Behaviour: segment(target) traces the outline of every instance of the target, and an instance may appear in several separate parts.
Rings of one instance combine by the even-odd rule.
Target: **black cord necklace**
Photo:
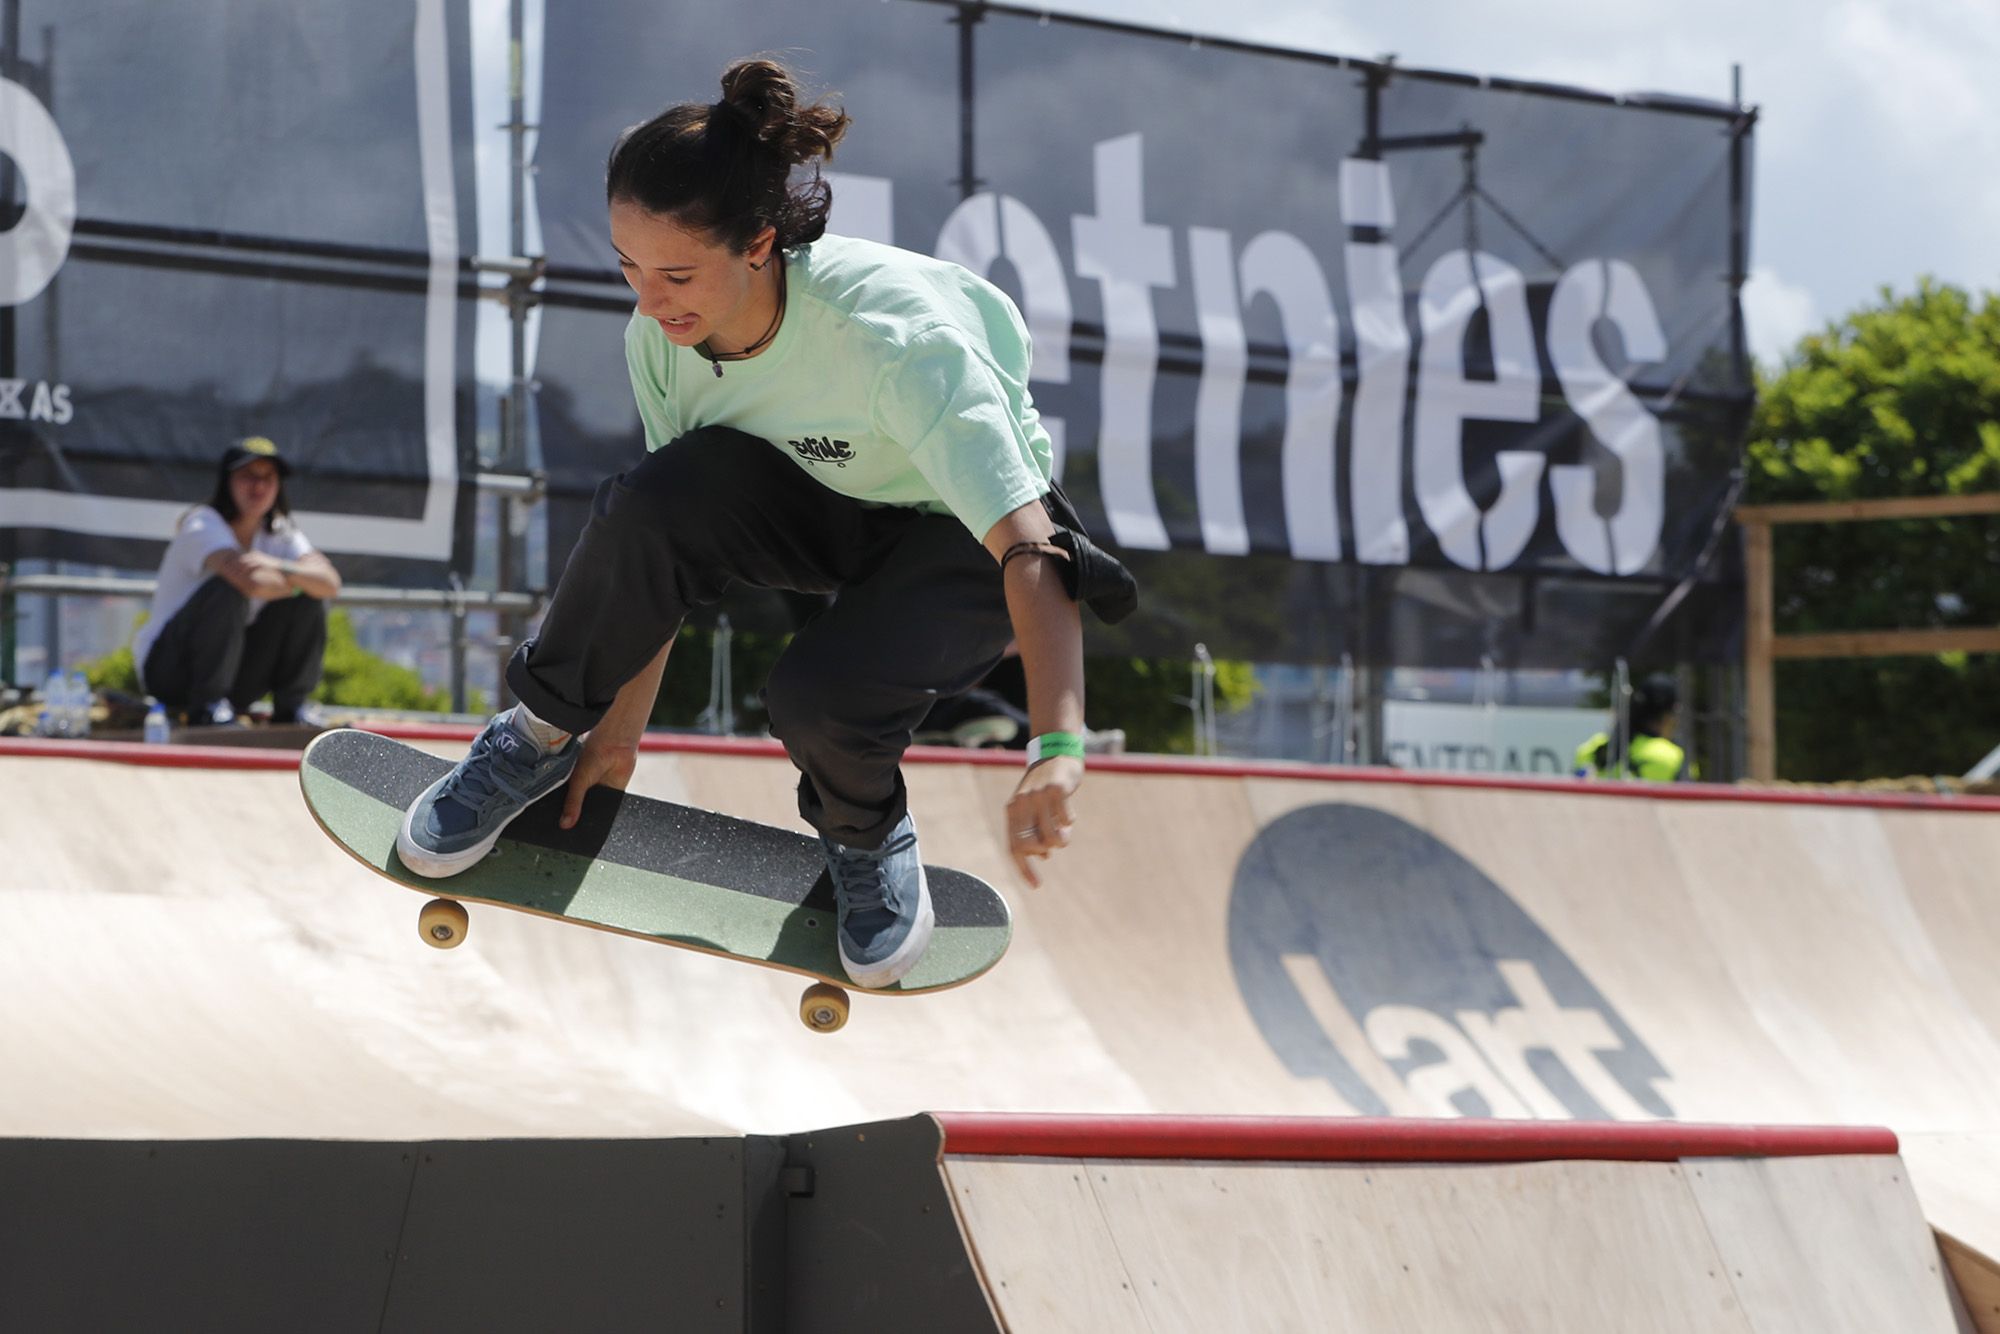
[[[696,345],[696,349],[710,364],[717,379],[724,377],[722,362],[745,360],[759,352],[773,340],[780,326],[786,307],[786,270],[781,256],[774,256],[778,261],[777,283],[777,306],[771,323],[757,340],[739,351],[728,353],[717,353],[711,350],[706,339]]]

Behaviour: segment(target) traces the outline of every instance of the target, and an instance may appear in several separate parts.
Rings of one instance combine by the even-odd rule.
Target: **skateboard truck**
[[[850,1015],[850,998],[844,989],[831,983],[817,982],[806,988],[801,997],[798,1016],[812,1032],[830,1034],[844,1027]],[[426,944],[441,950],[456,948],[465,940],[469,927],[469,915],[462,904],[448,898],[437,898],[426,903],[419,912],[419,934]]]

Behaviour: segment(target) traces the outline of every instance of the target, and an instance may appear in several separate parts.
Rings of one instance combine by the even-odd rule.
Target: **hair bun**
[[[829,157],[846,129],[850,118],[836,106],[820,101],[801,107],[798,87],[789,69],[776,61],[758,56],[733,63],[721,77],[724,106],[750,128],[756,140],[777,152],[789,166]]]
[[[722,104],[747,124],[760,142],[769,143],[782,137],[792,118],[796,105],[796,90],[789,72],[782,66],[768,59],[754,58],[737,62],[725,70],[721,80]]]

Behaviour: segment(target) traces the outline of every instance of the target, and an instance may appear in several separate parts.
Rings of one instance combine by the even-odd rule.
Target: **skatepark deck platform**
[[[807,1334],[1101,1334],[1314,1329],[1659,1334],[1953,1334],[1970,1330],[1886,1130],[1538,1122],[940,1115],[765,1138],[457,1141],[399,1144],[310,1141],[0,1141],[0,1323],[11,1329],[132,1328],[163,1323],[217,1329],[496,1331],[588,1328]],[[89,1281],[114,1263],[117,1283]]]

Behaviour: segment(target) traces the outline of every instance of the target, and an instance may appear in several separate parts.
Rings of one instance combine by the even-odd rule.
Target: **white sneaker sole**
[[[439,879],[451,877],[471,867],[486,857],[509,824],[526,810],[526,806],[504,820],[480,842],[458,852],[443,854],[427,851],[414,840],[413,827],[415,815],[435,793],[445,780],[441,779],[421,795],[406,812],[396,842],[397,855],[408,869],[421,876]]]
[[[859,965],[849,960],[844,948],[840,949],[841,962],[853,984],[862,989],[882,989],[894,984],[912,970],[926,949],[933,933],[935,917],[925,873],[919,867],[919,905],[917,919],[902,945],[888,957],[871,965]]]

